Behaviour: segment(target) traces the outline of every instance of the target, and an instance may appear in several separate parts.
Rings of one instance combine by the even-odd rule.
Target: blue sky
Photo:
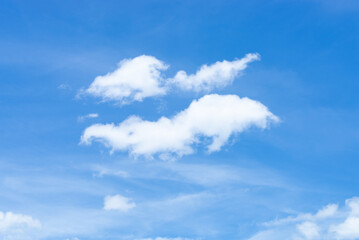
[[[359,239],[359,147],[359,100],[358,96],[359,54],[359,2],[354,0],[188,1],[15,1],[2,0],[0,6],[0,237],[5,240],[84,240],[101,239],[150,240],[237,239],[242,240]]]

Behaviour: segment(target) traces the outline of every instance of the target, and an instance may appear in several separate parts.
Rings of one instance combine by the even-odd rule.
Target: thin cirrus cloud
[[[282,219],[272,221],[264,224],[267,229],[264,230],[256,234],[248,240],[268,240],[277,239],[300,240],[312,240],[316,239],[339,240],[352,240],[359,239],[359,197],[354,197],[345,201],[345,206],[341,208],[336,204],[330,204],[324,207],[315,214],[300,214],[294,217],[289,217]]]
[[[101,98],[104,101],[114,101],[123,104],[129,103],[135,101],[142,101],[144,98],[165,95],[171,87],[189,91],[210,91],[217,87],[223,87],[229,84],[247,67],[248,63],[260,59],[259,54],[247,54],[244,58],[231,61],[219,61],[211,65],[204,65],[194,74],[189,75],[184,71],[178,71],[176,75],[172,78],[164,78],[163,73],[170,66],[152,56],[143,55],[130,59],[121,60],[118,67],[115,71],[102,76],[97,76],[87,89],[79,94],[86,94]]]
[[[230,186],[239,184],[243,185],[262,186],[267,186],[279,188],[293,188],[289,186],[288,180],[285,180],[270,170],[257,166],[254,168],[240,168],[227,165],[199,164],[190,164],[171,161],[149,162],[140,162],[140,163],[122,164],[103,166],[98,165],[91,168],[94,170],[93,176],[98,177],[116,177],[124,179],[128,178],[147,181],[155,180],[180,182],[182,184],[187,184],[211,188],[212,187]]]
[[[85,129],[81,139],[81,143],[90,144],[94,141],[98,141],[102,143],[113,151],[127,151],[134,155],[146,155],[151,156],[155,154],[159,154],[165,157],[169,154],[175,154],[179,156],[194,153],[193,145],[197,145],[201,142],[207,142],[208,138],[212,140],[210,144],[206,146],[209,153],[220,150],[221,148],[233,134],[240,133],[251,127],[258,127],[264,129],[268,127],[270,123],[279,121],[279,118],[270,112],[267,107],[257,101],[252,100],[248,98],[241,98],[235,95],[222,95],[212,94],[206,95],[198,100],[194,100],[187,109],[183,110],[172,118],[162,117],[156,121],[147,121],[135,116],[130,117],[117,125],[113,124],[95,124]]]
[[[92,175],[95,177],[101,178],[107,175],[112,176],[120,177],[122,178],[126,178],[130,177],[130,174],[125,171],[113,169],[114,168],[107,168],[99,166],[96,166],[94,170],[97,172]]]
[[[110,195],[106,196],[104,200],[104,209],[107,210],[118,210],[122,212],[126,212],[130,210],[136,206],[136,204],[130,199],[123,196],[119,194],[111,196]]]

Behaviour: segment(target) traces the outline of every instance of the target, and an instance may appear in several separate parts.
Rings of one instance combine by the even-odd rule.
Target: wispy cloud
[[[85,119],[94,118],[98,118],[99,116],[99,114],[97,113],[91,113],[86,115],[80,116],[78,117],[78,121],[81,122],[85,120]]]
[[[57,87],[59,90],[71,90],[71,86],[70,85],[66,83],[63,83],[61,84]]]
[[[350,239],[359,239],[359,198],[355,197],[345,201],[345,207],[339,208],[338,204],[330,204],[322,208],[315,214],[308,213],[276,220],[263,224],[267,229],[264,230],[256,234],[248,240],[268,240],[277,239],[300,240],[323,239],[333,240]]]
[[[114,176],[123,178],[127,178],[131,175],[128,172],[121,170],[106,168],[102,166],[97,166],[93,168],[95,172],[93,175],[94,177],[98,177],[100,178],[104,176]]]
[[[204,65],[194,74],[189,75],[184,71],[178,71],[174,78],[170,79],[170,84],[177,86],[181,89],[185,90],[202,91],[210,91],[218,87],[223,87],[231,84],[233,80],[237,77],[240,72],[247,68],[248,63],[260,59],[259,54],[247,54],[244,58],[231,61],[219,61],[211,65]]]
[[[158,120],[154,122],[147,121],[135,116],[130,117],[118,125],[110,124],[96,124],[89,127],[85,130],[81,138],[82,143],[89,144],[96,140],[102,142],[113,151],[128,151],[132,154],[137,155],[145,155],[162,154],[161,157],[167,158],[169,154],[175,153],[179,156],[186,154],[190,154],[194,152],[192,145],[197,144],[201,142],[201,137],[212,139],[212,143],[207,146],[208,152],[218,151],[227,141],[232,134],[240,133],[251,127],[267,128],[270,123],[279,121],[278,117],[273,114],[262,103],[246,98],[240,98],[235,95],[222,95],[212,94],[193,101],[188,108],[179,113],[172,118],[162,117]]]
[[[161,223],[163,224],[167,222],[179,221],[181,219],[186,219],[186,217],[190,216],[204,209],[208,208],[208,206],[216,200],[216,196],[211,193],[203,191],[204,192],[186,193],[181,193],[173,196],[165,197],[161,199],[143,202],[138,209],[142,211],[141,216],[145,218],[144,221],[152,224]]]
[[[226,165],[210,164],[195,164],[183,163],[175,161],[165,161],[161,162],[142,162],[135,164],[136,163],[105,166],[96,165],[92,168],[94,172],[94,177],[102,177],[109,176],[118,177],[124,179],[129,178],[143,180],[147,181],[152,179],[157,180],[170,181],[174,181],[206,187],[213,187],[227,185],[237,184],[257,186],[266,186],[282,188],[288,188],[288,180],[283,179],[275,173],[269,170],[259,166],[252,168],[244,168]]]

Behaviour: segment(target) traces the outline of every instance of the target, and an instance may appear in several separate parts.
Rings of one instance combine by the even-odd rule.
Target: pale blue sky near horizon
[[[26,215],[41,222],[41,227],[31,227],[24,223],[10,227],[3,227],[0,216],[0,238],[5,239],[85,240],[100,239],[155,239],[161,237],[171,239],[237,239],[270,240],[259,235],[268,228],[263,223],[303,213],[315,213],[327,204],[345,205],[345,200],[359,196],[359,96],[359,2],[354,0],[325,0],[184,1],[18,1],[2,0],[0,6],[0,211]],[[172,76],[180,69],[192,74],[202,65],[244,57],[248,53],[259,53],[262,59],[251,63],[230,85],[210,91],[221,95],[232,94],[259,101],[281,120],[265,129],[253,128],[235,135],[217,152],[208,153],[203,145],[194,146],[194,153],[171,160],[160,159],[158,155],[151,157],[135,157],[126,151],[111,151],[101,143],[86,145],[79,143],[84,130],[93,124],[120,123],[134,114],[147,121],[155,121],[163,116],[170,117],[187,108],[191,102],[210,93],[205,91],[194,92],[172,89],[167,95],[152,97],[122,105],[91,96],[79,96],[80,91],[87,88],[97,77],[114,71],[121,60],[134,58],[141,55],[153,56],[169,65],[166,76]],[[137,205],[128,211],[108,211],[104,209],[104,197],[118,194],[130,199]],[[98,118],[80,118],[91,113],[98,113]],[[24,227],[24,236],[12,230]]]

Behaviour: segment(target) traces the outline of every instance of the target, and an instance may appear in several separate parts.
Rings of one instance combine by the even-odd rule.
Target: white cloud
[[[336,225],[331,226],[330,231],[334,233],[338,239],[358,239],[359,237],[359,198],[354,198],[346,200],[346,204],[350,209],[350,211],[349,215],[344,222]]]
[[[315,218],[319,219],[321,218],[325,218],[333,216],[337,213],[338,209],[338,205],[336,204],[330,204],[326,206],[325,207],[318,211],[314,217]]]
[[[134,101],[142,101],[143,98],[160,95],[164,95],[166,92],[161,75],[161,71],[169,68],[163,62],[151,56],[142,55],[135,58],[122,60],[119,64],[119,68],[114,71],[103,76],[97,76],[88,89],[85,90],[86,93],[97,97],[101,97],[104,101],[113,100],[123,103]]]
[[[11,239],[15,240],[19,239],[31,239],[31,236],[35,235],[33,231],[39,230],[42,226],[40,221],[30,216],[21,214],[17,214],[10,212],[0,212],[0,239]]]
[[[104,209],[107,210],[120,210],[118,211],[126,212],[130,210],[136,206],[136,204],[135,203],[131,201],[132,200],[121,195],[117,194],[118,195],[111,196],[109,195],[105,197],[104,202]]]
[[[245,69],[250,62],[257,60],[260,58],[258,54],[247,54],[244,58],[231,61],[227,61],[217,62],[211,65],[204,65],[194,74],[187,75],[186,71],[178,71],[174,78],[169,81],[173,84],[184,90],[204,91],[209,91],[217,87],[223,87],[232,83],[236,76],[237,77],[239,73]]]
[[[336,214],[337,214],[338,209],[338,205],[336,204],[329,204],[321,209],[315,214],[313,215],[308,213],[304,214],[298,214],[300,215],[294,217],[290,216],[286,218],[273,220],[264,224],[266,226],[276,226],[289,223],[306,221],[310,221],[323,219],[334,216]]]
[[[337,204],[330,204],[320,210],[315,214],[300,214],[294,217],[289,217],[282,219],[272,221],[264,224],[267,229],[260,232],[251,237],[250,240],[270,240],[277,239],[300,240],[318,239],[337,240],[352,240],[359,239],[359,198],[355,197],[346,201],[346,206],[340,209],[339,209]]]
[[[158,120],[153,122],[144,120],[135,116],[130,117],[118,125],[113,124],[96,124],[89,127],[85,130],[81,138],[82,143],[89,144],[95,140],[102,142],[113,151],[128,151],[132,154],[137,155],[151,155],[159,153],[163,156],[170,153],[175,153],[180,156],[184,154],[190,154],[194,151],[192,146],[201,142],[206,142],[207,138],[212,139],[211,143],[207,147],[209,152],[218,151],[227,141],[231,135],[242,132],[250,127],[254,126],[264,129],[272,122],[277,122],[280,120],[274,115],[261,103],[247,98],[240,98],[235,95],[222,95],[212,94],[193,101],[188,108],[179,113],[172,118],[162,117]]]
[[[316,223],[310,222],[303,222],[305,223],[298,224],[297,227],[298,231],[307,239],[311,239],[318,238],[319,236],[319,228]]]
[[[88,88],[79,94],[87,94],[102,98],[103,101],[115,101],[123,104],[135,101],[142,101],[144,98],[163,95],[167,94],[168,90],[173,87],[177,87],[183,90],[205,91],[209,91],[217,87],[223,87],[231,83],[238,75],[242,71],[246,68],[248,63],[259,59],[259,54],[247,54],[244,58],[231,61],[227,61],[217,62],[211,65],[204,65],[194,74],[187,75],[185,71],[178,71],[175,77],[166,79],[162,75],[163,71],[167,70],[168,65],[152,56],[142,55],[132,59],[127,59],[120,61],[118,69],[103,76],[97,76]]]
[[[359,217],[348,217],[344,222],[338,225],[334,226],[332,226],[331,231],[336,235],[338,239],[359,239]]]
[[[86,115],[80,116],[78,117],[78,121],[80,122],[86,120],[84,119],[93,118],[98,118],[99,116],[99,114],[97,113],[91,113]]]
[[[41,228],[41,224],[39,220],[35,219],[30,216],[27,215],[17,214],[10,212],[1,212],[0,210],[0,232],[4,232],[10,229],[18,228],[22,227],[37,228]]]

